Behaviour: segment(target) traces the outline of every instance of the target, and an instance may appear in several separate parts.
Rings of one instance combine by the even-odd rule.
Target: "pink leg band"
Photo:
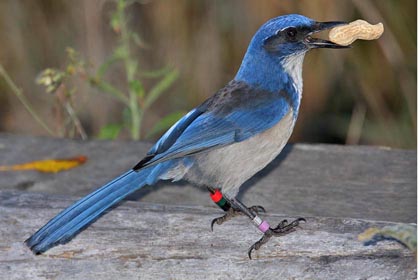
[[[264,220],[258,227],[259,230],[264,233],[270,228],[270,226],[268,222]]]

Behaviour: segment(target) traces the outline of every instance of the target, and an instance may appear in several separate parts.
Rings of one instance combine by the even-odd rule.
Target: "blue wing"
[[[144,159],[135,166],[134,171],[138,169],[172,159],[194,154],[245,140],[252,136],[262,132],[270,128],[283,118],[291,108],[290,101],[284,92],[280,92],[274,93],[255,89],[242,82],[232,81],[226,87],[222,89],[200,106],[190,112],[170,128],[152,148]]]

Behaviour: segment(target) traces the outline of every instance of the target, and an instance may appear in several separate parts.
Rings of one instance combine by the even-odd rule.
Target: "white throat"
[[[286,73],[292,78],[293,84],[300,97],[301,97],[302,93],[303,85],[302,74],[304,55],[305,57],[305,52],[302,52],[297,54],[291,55],[283,59],[282,64],[283,67]]]

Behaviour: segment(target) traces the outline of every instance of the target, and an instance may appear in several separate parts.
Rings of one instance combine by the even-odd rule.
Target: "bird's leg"
[[[231,199],[223,197],[230,206],[228,211],[232,211],[229,209],[236,209],[233,211],[239,211],[249,217],[257,228],[264,234],[261,239],[252,245],[248,251],[248,255],[251,260],[252,250],[258,250],[263,244],[267,243],[269,239],[273,236],[277,237],[279,236],[283,236],[296,230],[300,223],[301,222],[306,222],[305,218],[299,218],[295,220],[290,223],[286,220],[284,220],[280,223],[275,228],[271,228],[268,222],[260,218],[257,211],[251,207],[247,207],[240,201],[235,198]],[[225,216],[218,218],[224,220],[220,223],[230,218],[224,218],[229,212]],[[212,226],[215,221],[213,219]]]
[[[218,189],[215,189],[208,187],[209,192],[210,190],[210,195],[213,201],[214,202],[222,209],[226,212],[223,216],[213,219],[211,223],[211,230],[213,230],[213,227],[215,223],[219,225],[220,225],[234,217],[245,214],[244,212],[237,208],[232,206],[230,202],[226,200]],[[246,209],[249,211],[257,214],[260,212],[265,212],[265,210],[262,206],[256,205],[258,206],[252,206]]]

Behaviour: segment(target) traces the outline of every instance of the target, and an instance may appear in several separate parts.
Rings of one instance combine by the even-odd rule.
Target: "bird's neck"
[[[264,51],[255,52],[257,51],[248,50],[234,80],[243,81],[252,86],[273,92],[285,91],[290,98],[295,116],[297,116],[302,95],[303,82],[302,79],[302,66],[305,53],[301,53],[296,55],[286,57],[281,59],[279,58],[275,58]]]

